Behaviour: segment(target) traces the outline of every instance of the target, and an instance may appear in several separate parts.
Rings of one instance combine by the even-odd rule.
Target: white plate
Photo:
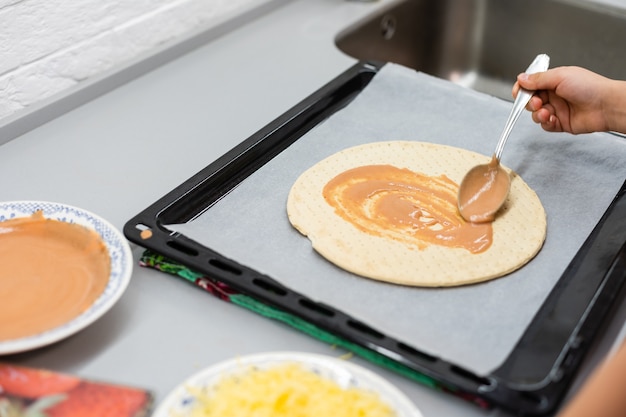
[[[44,217],[66,222],[79,224],[90,228],[99,233],[107,246],[111,262],[111,272],[109,281],[103,293],[88,310],[65,324],[44,332],[23,338],[4,341],[0,341],[0,355],[20,352],[44,346],[53,343],[69,336],[81,330],[92,323],[110,309],[121,296],[127,287],[131,277],[133,261],[129,244],[123,235],[107,221],[85,210],[60,203],[33,201],[14,201],[12,202],[0,202],[0,221],[6,220],[17,217],[24,217],[32,215],[36,210],[43,210]]]
[[[201,371],[192,376],[174,389],[158,407],[152,417],[159,417],[186,416],[192,410],[196,400],[185,388],[190,386],[200,388],[209,386],[214,384],[225,375],[240,372],[254,366],[261,369],[285,362],[302,364],[306,369],[313,371],[326,378],[332,380],[343,388],[353,387],[377,392],[380,398],[392,407],[396,413],[397,417],[422,417],[421,413],[409,399],[398,389],[381,377],[366,369],[344,360],[327,356],[304,353],[286,352],[258,354],[236,358],[222,362]]]

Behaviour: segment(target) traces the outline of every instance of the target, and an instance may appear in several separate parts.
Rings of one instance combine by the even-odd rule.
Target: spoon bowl
[[[496,214],[505,202],[509,192],[511,183],[509,174],[500,164],[498,160],[494,155],[489,163],[475,166],[467,173],[461,183],[458,194],[459,210],[464,219],[473,223],[477,223],[490,222],[494,220]]]
[[[499,140],[492,158],[488,164],[482,164],[470,169],[461,182],[458,194],[458,206],[461,216],[467,221],[475,223],[490,222],[494,220],[495,216],[506,200],[510,189],[510,177],[508,173],[500,164],[500,157],[505,144],[513,128],[521,113],[534,93],[524,89],[520,89]],[[526,73],[530,74],[547,70],[549,63],[549,56],[545,54],[539,54],[527,69]]]

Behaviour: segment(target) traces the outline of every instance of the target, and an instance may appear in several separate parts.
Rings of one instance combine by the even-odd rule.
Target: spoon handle
[[[494,155],[499,162],[506,141],[512,130],[514,125],[527,104],[534,93],[534,91],[530,91],[522,88],[519,91],[512,108],[498,143]],[[529,66],[526,71],[527,74],[531,74],[546,71],[548,68],[550,59],[548,55],[544,54],[539,54]]]

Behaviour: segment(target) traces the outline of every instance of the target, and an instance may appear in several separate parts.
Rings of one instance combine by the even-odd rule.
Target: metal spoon
[[[505,143],[521,113],[534,93],[524,89],[520,89],[506,123],[491,160],[488,164],[479,165],[473,168],[466,174],[461,183],[458,194],[458,207],[461,215],[465,220],[476,223],[493,221],[496,213],[504,203],[508,195],[510,187],[510,176],[500,165],[500,159]],[[548,70],[550,57],[545,54],[539,54],[525,72],[529,74]]]

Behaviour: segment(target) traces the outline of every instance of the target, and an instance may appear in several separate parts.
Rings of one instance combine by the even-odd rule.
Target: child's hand
[[[526,107],[532,114],[532,119],[541,125],[544,130],[554,132],[567,132],[575,134],[611,130],[626,133],[626,82],[612,80],[580,67],[558,67],[547,71],[529,75],[524,73],[518,76],[512,92],[515,98],[520,88],[537,91]]]

